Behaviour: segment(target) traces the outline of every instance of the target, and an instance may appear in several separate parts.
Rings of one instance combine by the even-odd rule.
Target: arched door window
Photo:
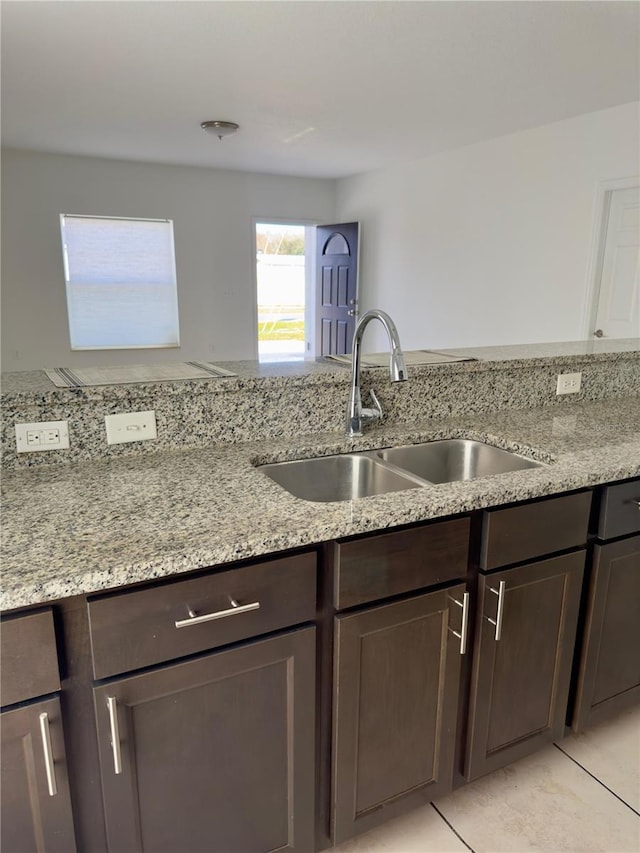
[[[350,255],[350,248],[348,243],[344,236],[338,232],[334,232],[329,238],[324,245],[322,254],[325,255],[340,255],[338,254]]]

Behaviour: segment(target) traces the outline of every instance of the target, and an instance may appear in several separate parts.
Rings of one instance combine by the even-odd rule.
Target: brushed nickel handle
[[[640,499],[632,499],[630,502],[635,505],[638,510],[640,511]]]
[[[115,697],[107,697],[107,704],[109,717],[111,736],[111,742],[115,774],[118,775],[122,773],[122,765],[119,728],[117,713],[117,701]]]
[[[500,581],[498,590],[492,587],[489,588],[492,593],[498,596],[497,613],[496,619],[494,620],[488,617],[486,618],[491,624],[495,625],[495,640],[498,641],[501,639],[502,626],[504,609],[504,594],[506,585],[506,581]]]
[[[54,761],[51,740],[48,713],[44,712],[39,715],[40,730],[42,739],[46,774],[49,796],[53,797],[58,794],[55,774]]]
[[[451,596],[448,596],[450,600],[458,606],[462,608],[462,623],[460,632],[458,632],[449,627],[449,629],[453,635],[460,639],[460,654],[463,655],[466,653],[467,644],[468,622],[468,608],[470,597],[470,593],[466,592],[463,595],[463,601],[461,602]]]
[[[192,608],[188,608],[188,618],[175,621],[175,628],[181,628],[192,625],[200,624],[234,615],[259,609],[261,605],[259,601],[254,602],[243,605],[239,605],[236,600],[230,598],[231,608],[211,613],[198,616]]]

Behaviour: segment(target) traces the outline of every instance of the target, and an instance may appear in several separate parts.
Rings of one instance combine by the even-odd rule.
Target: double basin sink
[[[467,439],[447,439],[418,444],[260,465],[260,470],[294,496],[310,501],[324,502],[343,501],[436,484],[467,480],[508,472],[540,467],[544,464],[508,451],[478,441]]]

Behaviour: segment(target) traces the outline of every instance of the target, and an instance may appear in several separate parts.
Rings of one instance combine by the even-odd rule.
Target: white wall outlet
[[[157,439],[155,410],[140,412],[130,412],[105,416],[105,426],[108,445],[114,444]]]
[[[17,453],[48,451],[69,448],[68,421],[23,423],[15,424],[16,442]]]
[[[560,395],[578,393],[581,387],[581,372],[575,373],[558,374],[556,395]]]

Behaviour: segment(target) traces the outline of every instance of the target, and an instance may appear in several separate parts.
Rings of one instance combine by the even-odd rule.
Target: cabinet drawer
[[[488,570],[585,544],[587,539],[592,492],[586,491],[504,509],[488,510],[484,512],[480,564],[481,569]]]
[[[335,543],[335,566],[334,605],[338,610],[452,580],[465,578],[467,569],[470,521],[467,517],[401,531]]]
[[[316,610],[316,554],[308,553],[214,573],[193,579],[162,584],[151,588],[94,598],[88,604],[94,675],[101,678],[173,659],[314,619]],[[190,611],[197,617],[190,623]],[[213,618],[199,620],[202,615]]]
[[[640,479],[607,487],[603,492],[598,531],[599,538],[608,539],[640,531]]]
[[[2,705],[9,705],[60,690],[60,682],[56,641],[52,610],[48,609],[40,611],[3,619],[1,627],[1,653],[0,684]]]

